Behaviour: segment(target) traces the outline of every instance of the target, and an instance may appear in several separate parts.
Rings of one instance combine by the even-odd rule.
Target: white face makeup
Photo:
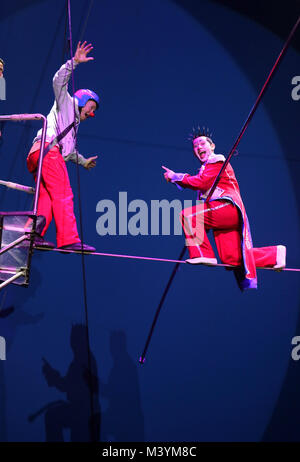
[[[201,137],[195,138],[193,141],[193,148],[195,156],[199,159],[201,163],[203,163],[207,161],[209,157],[212,153],[214,151],[215,145],[210,143],[207,138],[208,137],[202,136]]]
[[[80,121],[86,120],[86,119],[92,115],[89,115],[95,111],[97,107],[96,103],[92,100],[89,100],[81,110],[80,117]]]

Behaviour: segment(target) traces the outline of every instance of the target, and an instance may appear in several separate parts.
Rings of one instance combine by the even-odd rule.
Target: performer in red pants
[[[57,145],[48,152],[43,161],[42,178],[40,186],[40,190],[38,206],[38,215],[46,217],[46,224],[41,234],[44,235],[53,217],[56,224],[56,229],[57,247],[63,247],[78,242],[80,245],[80,240],[77,229],[76,220],[73,208],[73,195],[69,180],[67,169],[63,158]],[[29,157],[27,163],[29,171],[36,172],[40,150],[32,151]],[[35,244],[41,246],[49,246],[49,242],[43,241],[36,237]]]
[[[225,160],[225,156],[214,153],[215,145],[206,131],[199,131],[193,134],[193,149],[195,155],[202,164],[198,174],[194,176],[187,174],[177,173],[163,166],[165,171],[164,175],[166,180],[176,184],[180,187],[193,189],[198,191],[198,200],[202,201],[197,205],[182,211],[181,219],[190,256],[187,262],[191,264],[199,264],[216,265],[217,261],[212,247],[207,236],[207,231],[212,229],[220,259],[225,264],[236,266],[235,273],[239,286],[243,290],[249,288],[257,288],[256,267],[272,267],[279,270],[284,268],[286,263],[286,247],[281,245],[258,248],[253,248],[249,224],[237,181],[232,166],[228,164],[220,179],[218,185],[208,203],[204,202]]]
[[[35,238],[35,246],[50,248],[55,247],[53,243],[45,241],[43,238],[53,217],[56,225],[57,239],[57,246],[65,250],[81,250],[93,252],[95,248],[81,243],[78,233],[73,207],[73,195],[66,166],[66,162],[70,160],[81,165],[87,169],[95,167],[97,156],[86,159],[76,151],[76,133],[80,122],[94,116],[94,112],[99,106],[99,96],[91,90],[83,89],[76,91],[73,97],[68,93],[68,84],[72,71],[72,63],[70,59],[58,70],[53,79],[53,86],[55,97],[55,102],[47,118],[46,147],[58,138],[57,142],[44,157],[43,161],[38,208],[38,215],[46,218],[46,223],[39,236]],[[27,159],[28,170],[36,177],[40,149],[42,129],[38,131]],[[79,64],[94,59],[86,55],[94,48],[89,44],[79,42],[73,61],[73,69]],[[74,122],[74,106],[75,108],[75,125]],[[68,127],[68,131],[63,133]]]

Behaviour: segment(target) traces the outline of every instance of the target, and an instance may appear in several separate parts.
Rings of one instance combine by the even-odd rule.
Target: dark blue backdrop
[[[89,326],[93,371],[100,387],[94,406],[101,429],[101,441],[246,441],[300,439],[298,420],[300,365],[291,359],[291,337],[300,335],[299,314],[299,278],[298,273],[259,271],[259,290],[241,294],[231,274],[220,269],[181,267],[167,299],[144,366],[138,363],[153,315],[172,269],[171,264],[86,256]],[[75,75],[76,88],[90,88],[100,93],[101,105],[96,117],[82,124],[79,131],[79,151],[86,155],[99,154],[98,166],[90,172],[81,169],[81,193],[85,242],[96,246],[98,251],[177,258],[184,241],[182,236],[98,236],[96,204],[103,199],[118,201],[119,191],[128,192],[128,201],[141,198],[148,203],[155,199],[193,199],[192,191],[180,192],[163,181],[161,164],[178,171],[196,172],[197,168],[187,136],[194,123],[209,126],[213,132],[217,152],[228,152],[283,44],[281,39],[257,24],[213,2],[202,1],[194,16],[172,1],[95,1],[85,27],[89,1],[72,0],[73,46],[81,38],[93,42],[95,61],[78,66]],[[1,293],[1,308],[7,310],[13,305],[14,311],[0,318],[0,334],[7,340],[7,360],[0,362],[0,441],[44,441],[57,433],[58,423],[64,422],[64,440],[87,439],[89,393],[82,372],[86,366],[85,338],[78,324],[85,323],[80,256],[36,252],[33,259],[30,288],[10,287]],[[288,247],[288,266],[299,267],[299,193],[298,124],[299,102],[293,101],[291,79],[299,73],[299,53],[290,48],[239,147],[239,155],[231,161],[238,177],[250,221],[254,244],[258,246],[282,243]],[[7,101],[1,104],[1,113],[48,112],[53,103],[52,76],[68,56],[64,54],[65,2],[58,0],[17,3],[14,12],[1,15],[0,40],[7,87]],[[31,185],[32,180],[26,169],[25,160],[38,124],[19,125],[6,123],[1,150],[1,178]],[[2,210],[29,209],[31,200],[18,192],[1,189],[0,206]],[[75,164],[68,165],[78,217],[78,195]],[[61,374],[52,373],[51,387],[45,379],[43,357]],[[46,236],[55,241],[53,225]]]

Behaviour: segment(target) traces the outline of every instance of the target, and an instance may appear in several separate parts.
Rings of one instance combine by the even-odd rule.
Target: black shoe
[[[42,237],[38,236],[37,235],[34,239],[34,241],[33,245],[36,249],[36,247],[46,250],[49,250],[55,248],[55,244],[51,242],[47,241],[45,241]]]
[[[78,242],[71,244],[60,247],[58,248],[64,250],[76,251],[81,252],[82,250],[85,252],[94,252],[97,250],[93,247],[85,244],[82,244],[81,242]]]

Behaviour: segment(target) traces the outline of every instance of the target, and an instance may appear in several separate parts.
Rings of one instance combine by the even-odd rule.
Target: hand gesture
[[[89,170],[92,168],[94,168],[96,165],[96,159],[99,157],[97,156],[93,156],[95,157],[91,157],[87,159],[84,165],[85,168]]]
[[[78,43],[76,51],[74,57],[75,62],[80,63],[86,62],[95,59],[92,57],[87,57],[87,55],[93,48],[94,47],[90,44],[87,45],[87,43],[85,40],[81,45],[81,42]]]
[[[164,166],[161,167],[165,170],[167,171],[164,174],[164,176],[167,182],[168,182],[172,179],[175,174],[175,172]]]
[[[53,368],[52,367],[45,358],[42,358],[43,362],[42,371],[47,383],[49,387],[55,386],[59,378],[59,373]]]

